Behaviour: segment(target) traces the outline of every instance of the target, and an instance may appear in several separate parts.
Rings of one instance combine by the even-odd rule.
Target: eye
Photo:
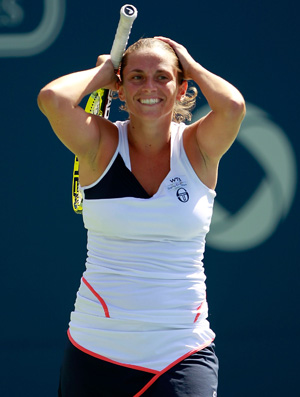
[[[132,80],[137,81],[141,80],[142,78],[142,76],[140,75],[133,75],[131,78]]]
[[[168,78],[168,77],[164,75],[160,75],[159,77],[158,75],[158,80],[162,80],[161,81],[169,79]]]
[[[156,76],[157,81],[158,81],[165,84],[172,80],[173,80],[173,76],[167,72],[161,71],[163,72],[157,73],[157,78]]]

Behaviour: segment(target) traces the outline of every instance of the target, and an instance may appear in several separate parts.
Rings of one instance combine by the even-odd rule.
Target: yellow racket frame
[[[92,114],[108,118],[111,102],[112,94],[106,89],[101,89],[94,91],[89,97],[85,109],[86,112]],[[82,193],[80,189],[79,176],[79,160],[77,156],[75,156],[74,162],[72,184],[72,205],[73,209],[76,214],[82,214],[83,207],[82,206],[83,198]]]

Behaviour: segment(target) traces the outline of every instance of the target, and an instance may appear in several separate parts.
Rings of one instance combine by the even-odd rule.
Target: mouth
[[[161,99],[157,98],[149,98],[145,99],[145,98],[143,99],[139,99],[139,101],[141,104],[148,105],[154,105],[161,102]]]

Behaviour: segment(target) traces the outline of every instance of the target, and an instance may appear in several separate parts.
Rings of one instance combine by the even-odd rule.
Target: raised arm
[[[169,39],[158,37],[171,45],[177,54],[183,68],[185,79],[194,81],[199,87],[206,99],[212,111],[195,123],[194,129],[200,150],[206,162],[211,161],[216,163],[229,148],[237,136],[240,126],[245,114],[245,102],[243,97],[239,91],[232,85],[220,77],[207,70],[192,58],[185,47]]]
[[[82,99],[87,95],[99,88],[106,88],[116,90],[117,79],[114,72],[113,66],[108,55],[103,55],[98,58],[97,66],[91,69],[70,74],[59,78],[46,85],[40,92],[38,96],[38,104],[40,109],[48,119],[54,131],[61,141],[75,154],[81,158],[92,152],[96,152],[99,145],[100,139],[101,128],[105,128],[110,123],[106,120],[87,113],[79,106]]]

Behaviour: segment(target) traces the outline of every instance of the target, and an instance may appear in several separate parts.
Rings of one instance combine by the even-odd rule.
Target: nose
[[[145,79],[143,86],[143,90],[146,92],[151,92],[156,91],[156,85],[154,79],[150,77],[146,78],[148,79]]]

